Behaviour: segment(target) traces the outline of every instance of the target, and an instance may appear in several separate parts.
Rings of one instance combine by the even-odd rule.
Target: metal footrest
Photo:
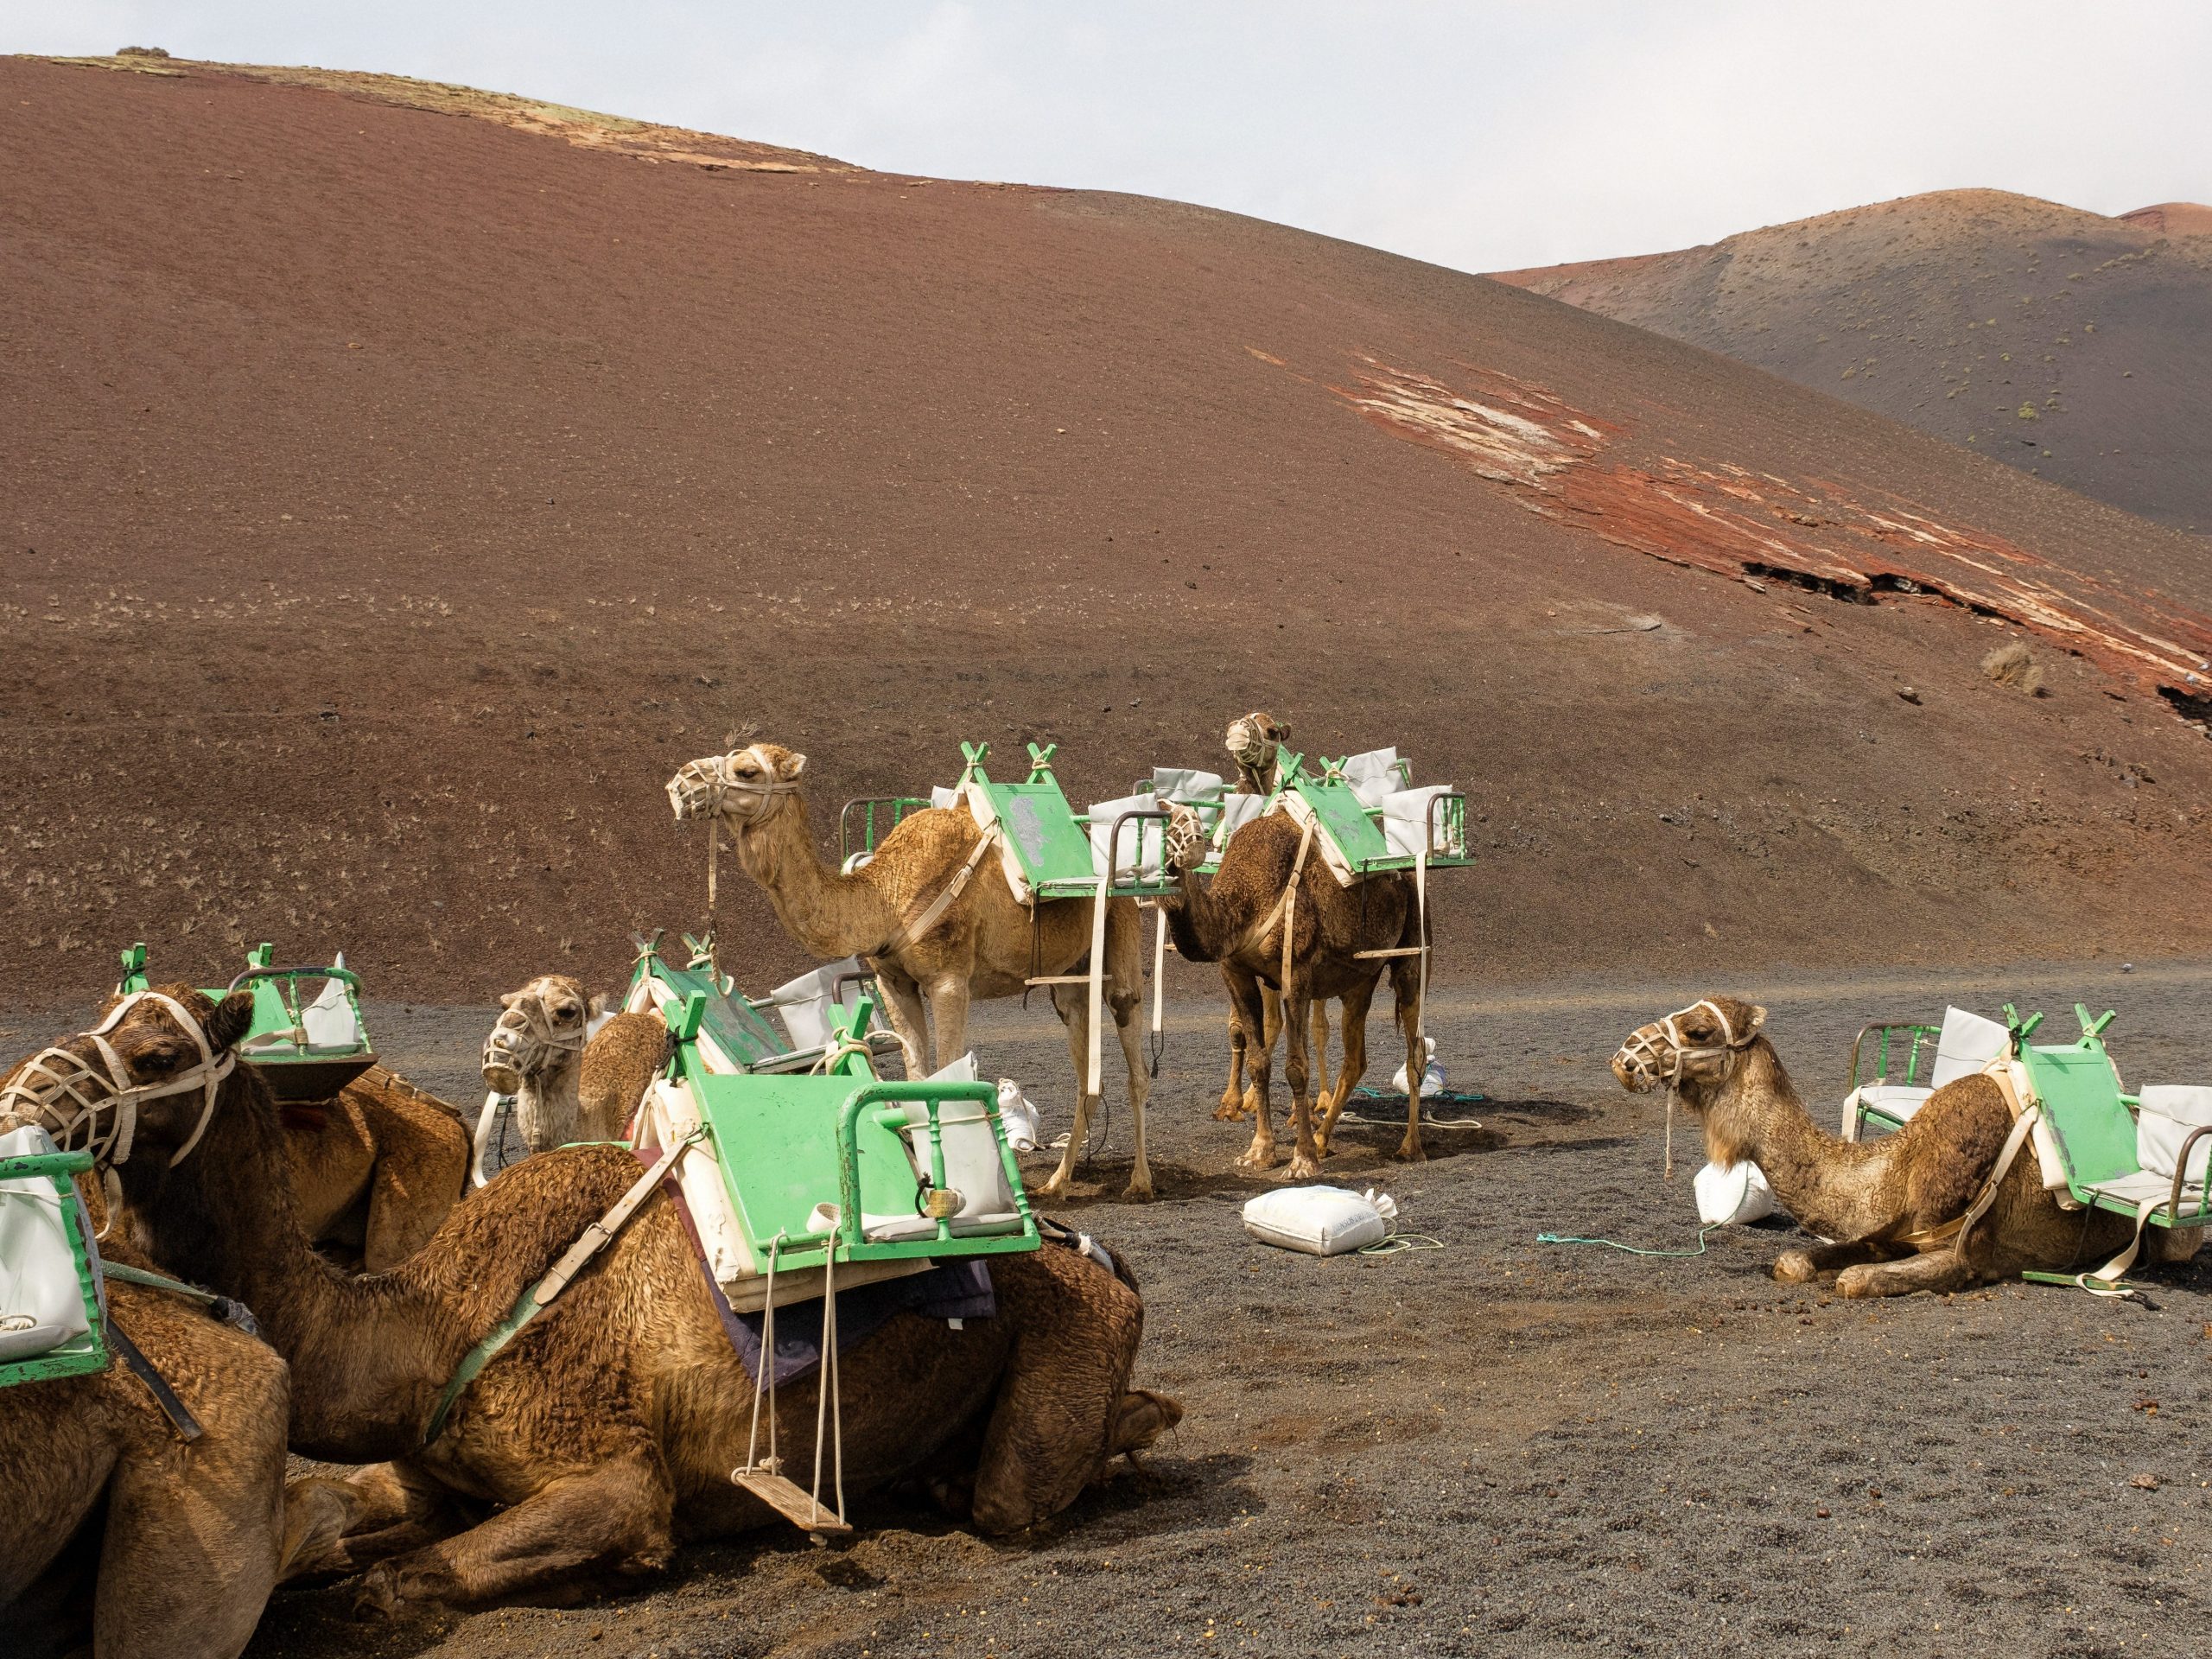
[[[1090,976],[1087,975],[1065,975],[1033,977],[1026,980],[1025,983],[1030,987],[1047,986],[1063,984],[1087,984],[1090,982]]]
[[[1387,958],[1422,955],[1429,949],[1425,946],[1413,946],[1363,950],[1355,953],[1356,958]]]

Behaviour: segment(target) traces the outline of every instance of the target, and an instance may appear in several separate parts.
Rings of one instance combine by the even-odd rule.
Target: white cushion
[[[1225,779],[1219,774],[1192,768],[1156,767],[1153,778],[1153,796],[1160,803],[1173,801],[1190,804],[1216,802],[1226,788]]]
[[[1932,1089],[1916,1085],[1875,1084],[1862,1086],[1854,1093],[1859,1104],[1901,1122],[1909,1120],[1934,1092]]]
[[[938,1114],[944,1160],[944,1185],[961,1196],[961,1207],[950,1221],[955,1236],[999,1230],[1019,1221],[1019,1213],[986,1107],[982,1103],[963,1100],[941,1103]],[[907,1103],[904,1134],[917,1179],[929,1175],[931,1165],[928,1108],[924,1103]],[[863,1230],[868,1236],[882,1240],[935,1236],[935,1221],[912,1214],[894,1217],[863,1216]],[[972,1050],[931,1075],[931,1080],[966,1083],[976,1080],[977,1068]]]
[[[1161,882],[1165,820],[1147,817],[1124,823],[1113,854],[1116,864],[1111,874],[1116,883],[1136,881],[1155,884]],[[1148,792],[1090,805],[1086,815],[1086,825],[1091,842],[1093,874],[1108,875],[1109,842],[1116,818],[1124,812],[1157,810],[1156,798]]]
[[[1947,1008],[1929,1078],[1931,1087],[1939,1089],[1950,1083],[1980,1071],[1989,1062],[2006,1052],[2009,1033],[2004,1025],[1953,1006]]]
[[[61,1205],[79,1203],[73,1193],[65,1198],[48,1177],[29,1177],[0,1182],[0,1363],[48,1352],[86,1335],[89,1330],[76,1262],[61,1216]],[[0,1159],[45,1154],[57,1150],[44,1129],[29,1125],[0,1135]]]
[[[934,785],[930,791],[930,804],[932,808],[943,810],[955,808],[960,804],[963,798],[960,791],[955,788]]]
[[[1225,848],[1229,840],[1238,829],[1262,816],[1268,798],[1260,794],[1229,793],[1221,798],[1221,816],[1212,837],[1212,845],[1218,850]]]
[[[2212,1124],[2212,1088],[2199,1086],[2153,1085],[2142,1089],[2137,1120],[2139,1163],[2144,1172],[2154,1173],[2170,1185],[2183,1144],[2193,1130]],[[2189,1175],[2191,1182],[2202,1185],[2212,1156],[2212,1136],[2208,1136],[2190,1149]]]
[[[309,1051],[351,1052],[364,1046],[364,1034],[341,980],[328,979],[318,998],[301,1009],[301,1023],[306,1036],[306,1046]]]
[[[2146,1170],[2086,1185],[2089,1190],[2107,1198],[2119,1200],[2139,1208],[2147,1204],[2164,1205],[2172,1191],[2172,1173],[2170,1167],[2164,1174]],[[2201,1181],[2183,1185],[2181,1212],[2185,1216],[2202,1203],[2204,1189]]]
[[[1390,854],[1400,856],[1413,856],[1421,852],[1429,832],[1429,804],[1434,798],[1452,792],[1451,785],[1442,785],[1394,792],[1382,798],[1382,826]],[[1433,855],[1460,855],[1465,849],[1455,845],[1427,845],[1427,851]],[[1437,832],[1448,839],[1446,824],[1440,819]]]
[[[1399,764],[1399,755],[1394,746],[1348,757],[1338,768],[1341,775],[1363,804],[1370,808],[1382,805],[1386,797],[1405,787],[1406,779]]]
[[[833,1006],[850,1011],[861,993],[857,982],[846,976],[866,971],[856,957],[849,957],[792,979],[772,991],[764,1001],[773,1007],[795,1049],[817,1049],[831,1042],[830,1017]],[[844,981],[842,1000],[833,1003],[833,995],[841,980]]]

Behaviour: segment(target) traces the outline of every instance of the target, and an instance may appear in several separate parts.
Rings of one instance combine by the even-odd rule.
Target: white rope
[[[770,1450],[766,1472],[779,1472],[780,1465],[776,1455],[774,1319],[776,1305],[774,1285],[779,1254],[784,1235],[780,1230],[770,1245],[760,1340],[760,1353],[755,1373],[755,1385],[746,1463],[733,1474],[733,1480],[747,1474],[764,1471],[757,1456],[760,1424],[764,1390],[768,1402]]]
[[[30,1058],[0,1093],[0,1126],[27,1123],[45,1128],[61,1151],[86,1150],[110,1166],[126,1163],[133,1148],[137,1108],[145,1102],[198,1090],[205,1091],[200,1116],[190,1134],[168,1160],[174,1168],[195,1149],[212,1119],[218,1090],[237,1064],[233,1051],[216,1057],[200,1023],[175,999],[149,989],[123,997],[98,1027],[77,1034],[92,1044],[104,1072],[69,1049],[51,1046]],[[200,1054],[197,1065],[159,1083],[138,1084],[107,1037],[139,1003],[149,1001],[166,1010],[192,1039]],[[99,1094],[87,1093],[87,1085],[97,1085]]]
[[[821,1520],[820,1493],[825,1418],[834,1440],[834,1487],[836,1507],[833,1518],[842,1524],[844,1519],[842,1453],[842,1397],[838,1365],[836,1294],[834,1281],[834,1265],[840,1237],[834,1230],[830,1235],[825,1258],[823,1323],[818,1373],[817,1439],[810,1500],[812,1506],[810,1519]]]

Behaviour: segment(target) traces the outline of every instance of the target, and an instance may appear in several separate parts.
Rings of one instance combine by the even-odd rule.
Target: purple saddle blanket
[[[840,1290],[836,1298],[840,1353],[849,1353],[902,1312],[949,1321],[987,1319],[995,1315],[995,1300],[987,1263],[977,1257],[940,1263],[927,1272]],[[772,1382],[779,1387],[810,1375],[820,1364],[823,1304],[817,1299],[779,1306],[775,1311],[775,1351]],[[731,1307],[708,1265],[690,1212],[674,1179],[667,1179],[662,1187],[677,1211],[721,1325],[749,1375],[760,1380],[765,1313],[739,1313]]]

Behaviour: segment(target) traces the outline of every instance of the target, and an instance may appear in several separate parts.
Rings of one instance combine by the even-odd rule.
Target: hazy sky
[[[703,0],[378,0],[340,5],[334,0],[0,0],[0,50],[85,54],[143,43],[191,57],[385,71],[462,83],[806,149],[887,170],[1131,190],[1238,210],[1475,270],[1685,246],[1766,223],[1939,188],[2000,187],[2110,213],[2168,199],[2212,200],[2212,3],[2114,0],[1791,3],[1681,0],[1681,3],[1203,3],[1203,0],[984,4],[791,0],[773,7]]]

